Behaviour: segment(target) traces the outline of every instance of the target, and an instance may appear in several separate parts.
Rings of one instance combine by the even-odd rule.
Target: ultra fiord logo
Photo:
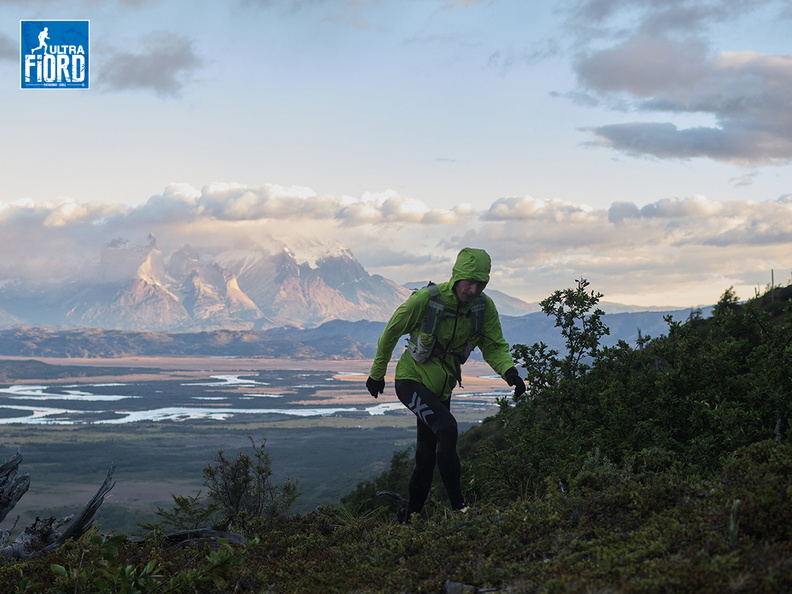
[[[20,53],[21,61],[21,88],[26,89],[51,88],[66,88],[89,89],[89,21],[49,20],[51,21],[21,21]]]

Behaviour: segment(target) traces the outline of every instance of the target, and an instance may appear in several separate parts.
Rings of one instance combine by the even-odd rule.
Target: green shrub
[[[228,459],[222,451],[218,451],[215,463],[206,466],[203,471],[203,475],[209,498],[221,512],[222,516],[219,523],[226,528],[245,528],[249,520],[253,518],[266,521],[271,520],[286,514],[299,494],[297,483],[289,480],[277,485],[272,482],[272,463],[269,453],[265,451],[265,440],[258,447],[254,440],[250,438],[253,453],[252,457],[242,452],[233,460]]]
[[[789,443],[791,376],[789,306],[760,298],[741,305],[732,290],[726,292],[709,320],[695,313],[685,324],[668,320],[668,335],[602,348],[598,339],[605,334],[595,307],[600,296],[579,280],[576,288],[557,293],[546,304],[567,339],[569,352],[563,356],[540,345],[514,348],[531,383],[528,396],[503,404],[497,416],[460,436],[466,491],[476,505],[464,515],[430,504],[421,518],[406,525],[389,525],[395,499],[376,495],[380,491],[404,492],[412,463],[410,450],[395,453],[385,474],[360,484],[336,506],[323,506],[304,516],[289,517],[285,514],[293,491],[263,488],[271,478],[270,460],[254,442],[254,454],[229,460],[222,453],[205,471],[209,496],[181,497],[144,545],[92,533],[43,558],[0,566],[0,591],[55,592],[436,592],[453,587],[506,592],[792,592],[792,447]],[[253,538],[243,547],[165,549],[162,526],[196,526],[221,517]]]

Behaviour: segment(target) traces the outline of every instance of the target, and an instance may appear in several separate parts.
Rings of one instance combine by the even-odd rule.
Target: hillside
[[[0,360],[0,382],[12,382],[22,380],[47,380],[69,378],[76,378],[96,376],[122,376],[139,373],[157,374],[158,370],[149,368],[145,369],[126,367],[105,367],[54,365],[34,360],[11,361],[7,360]]]
[[[334,323],[311,330],[279,329],[268,331],[221,331],[190,333],[164,333],[90,329],[56,330],[45,328],[22,328],[0,331],[0,356],[72,358],[114,358],[136,356],[160,357],[203,356],[225,356],[298,359],[352,359],[371,358],[374,353],[374,344],[370,338],[358,338],[353,335],[358,325],[366,325],[372,334],[382,329],[383,323],[345,323],[343,329],[337,329]]]
[[[697,316],[670,324],[667,335],[643,339],[636,345],[602,346],[595,298],[572,289],[559,296],[577,305],[574,323],[583,323],[584,334],[568,333],[566,354],[555,355],[528,345],[516,349],[530,388],[523,398],[503,400],[499,414],[460,436],[465,495],[472,508],[463,515],[449,512],[439,480],[422,515],[405,524],[390,524],[398,499],[377,492],[404,493],[411,465],[409,450],[395,454],[386,473],[360,484],[336,506],[324,506],[306,515],[290,516],[281,509],[270,515],[232,517],[226,520],[248,540],[202,556],[197,549],[171,550],[151,542],[148,546],[96,538],[21,565],[0,567],[0,588],[17,588],[20,579],[43,593],[94,587],[108,574],[134,579],[141,588],[179,591],[376,592],[788,592],[792,587],[789,559],[792,519],[788,485],[792,484],[790,340],[790,286],[741,304],[727,291],[708,320]],[[163,527],[174,526],[189,508],[192,518],[210,502],[196,499],[162,512]]]
[[[79,357],[108,358],[135,356],[227,356],[295,359],[365,359],[374,357],[377,341],[385,322],[332,320],[308,329],[287,326],[260,331],[252,330],[220,330],[200,332],[146,332],[126,330],[80,329],[56,329],[44,327],[20,327],[0,331],[0,356],[48,357],[65,358]],[[615,345],[620,339],[634,345],[639,336],[658,336],[668,332],[667,315],[676,321],[686,320],[691,314],[690,309],[668,312],[647,312],[606,314],[605,321],[612,333],[602,339],[604,345]],[[563,341],[552,320],[542,313],[534,313],[519,317],[502,316],[503,335],[510,344],[524,342],[527,336],[532,342],[543,342],[552,348],[563,348]],[[473,355],[481,357],[477,350]]]

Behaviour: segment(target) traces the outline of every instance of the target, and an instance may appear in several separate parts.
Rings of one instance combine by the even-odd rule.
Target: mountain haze
[[[408,290],[378,275],[369,275],[348,250],[342,249],[320,256],[313,266],[307,262],[299,263],[288,247],[273,254],[265,249],[232,250],[220,253],[216,259],[219,265],[238,274],[239,288],[266,312],[270,322],[267,327],[284,325],[313,326],[332,319],[381,321],[387,319],[395,308],[410,294]]]
[[[45,283],[34,283],[17,279],[0,279],[0,327],[27,325],[45,325],[164,332],[181,332],[211,330],[261,330],[281,326],[312,327],[334,319],[384,321],[409,294],[408,290],[380,276],[368,274],[350,251],[342,248],[323,249],[313,262],[299,261],[289,247],[272,242],[216,252],[203,252],[187,244],[167,255],[157,247],[157,239],[150,235],[145,245],[136,245],[124,239],[116,239],[104,247],[94,268],[86,265],[79,278]]]
[[[86,262],[78,274],[44,283],[18,278],[0,278],[0,329],[36,326],[155,332],[262,331],[282,328],[295,330],[317,328],[334,320],[384,323],[412,291],[427,284],[426,280],[401,286],[381,276],[369,274],[348,248],[311,243],[289,246],[269,236],[230,247],[210,248],[186,245],[166,253],[158,247],[157,239],[151,234],[142,246],[119,237],[98,250],[94,262]],[[516,318],[503,326],[505,331],[523,326],[523,316],[538,315],[541,322],[530,321],[534,332],[547,324],[538,307],[489,287],[486,291],[496,304],[502,318]],[[638,325],[655,334],[661,315],[656,315]],[[624,306],[602,303],[608,314],[626,310]]]
[[[206,332],[147,332],[127,330],[26,328],[0,329],[0,356],[49,357],[63,358],[84,357],[107,358],[141,356],[190,356],[259,357],[279,359],[369,359],[375,355],[378,338],[385,326],[385,322],[332,320],[312,328],[299,329],[291,325],[261,330],[217,330]],[[671,312],[643,312],[607,314],[602,319],[611,332],[600,341],[603,346],[613,346],[620,340],[632,345],[641,337],[657,337],[668,333],[667,317],[681,323],[690,317],[694,310],[678,310]],[[551,348],[563,351],[565,342],[553,319],[540,312],[517,317],[501,316],[504,337],[509,344],[531,344],[541,341]],[[712,307],[700,311],[703,317],[711,316]],[[470,357],[481,360],[481,352],[476,349]],[[399,353],[404,346],[404,341],[400,341],[393,353]]]

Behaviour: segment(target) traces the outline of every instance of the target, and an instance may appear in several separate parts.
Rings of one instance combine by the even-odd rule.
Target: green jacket
[[[452,353],[463,354],[469,341],[480,349],[485,360],[495,372],[502,376],[510,368],[515,366],[510,353],[509,346],[504,339],[497,310],[491,299],[487,295],[483,323],[477,336],[471,337],[471,321],[469,317],[455,317],[442,320],[436,334],[440,354],[436,354],[424,363],[418,363],[407,350],[403,352],[396,366],[395,379],[408,379],[420,382],[443,400],[448,399],[457,384],[458,364]],[[424,288],[416,291],[395,311],[379,338],[377,349],[369,374],[372,379],[379,380],[384,378],[394,349],[401,336],[419,333],[430,302],[430,292]],[[451,281],[437,284],[447,313],[455,311],[465,315],[474,303],[460,305],[453,291],[454,283],[460,280],[474,280],[485,283],[489,281],[490,257],[484,250],[464,248],[459,254],[453,268]],[[431,336],[421,335],[425,339],[431,340]]]

